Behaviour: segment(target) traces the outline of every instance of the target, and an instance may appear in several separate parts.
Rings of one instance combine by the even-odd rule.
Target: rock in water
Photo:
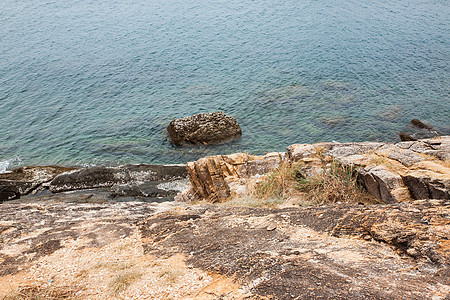
[[[173,120],[167,128],[170,137],[173,144],[177,145],[196,144],[216,144],[230,141],[241,137],[242,134],[241,129],[234,117],[228,116],[221,112],[216,112],[212,113],[207,113],[199,114],[188,117]]]
[[[442,134],[439,130],[432,125],[426,122],[416,119],[412,119],[409,124],[404,130],[404,131],[399,133],[399,138],[400,136],[401,141],[415,141],[420,139],[433,138]]]

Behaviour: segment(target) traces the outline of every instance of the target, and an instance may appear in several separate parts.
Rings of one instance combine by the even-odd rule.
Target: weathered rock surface
[[[0,178],[8,178],[6,179],[0,179],[0,201],[5,201],[19,198],[26,195],[40,193],[44,193],[48,190],[55,193],[78,190],[94,189],[93,194],[107,194],[109,198],[138,197],[157,198],[162,198],[169,200],[173,199],[176,194],[187,188],[187,172],[184,165],[150,165],[143,164],[139,165],[126,165],[118,167],[94,167],[78,169],[68,168],[46,167],[26,167],[18,169],[11,173],[0,174]]]
[[[203,207],[192,207],[181,213],[168,212],[148,219],[141,226],[142,237],[147,241],[143,248],[151,255],[170,255],[181,252],[189,256],[187,262],[194,267],[237,278],[243,288],[257,295],[275,299],[391,299],[400,295],[405,299],[444,299],[450,290],[449,271],[449,240],[450,236],[449,203],[441,200],[374,206],[328,206],[312,208],[274,210],[209,206]]]
[[[193,199],[206,199],[212,202],[222,201],[236,193],[237,189],[244,189],[247,179],[263,174],[278,167],[280,163],[285,160],[291,163],[302,163],[303,167],[298,172],[304,176],[309,176],[322,170],[330,160],[336,160],[348,166],[355,166],[362,184],[370,194],[385,203],[391,203],[421,199],[450,199],[450,169],[449,165],[450,149],[450,135],[417,141],[401,142],[396,144],[373,142],[351,143],[341,143],[295,144],[288,147],[286,153],[269,154],[264,157],[258,157],[240,153],[226,156],[215,156],[203,158],[195,162],[188,162],[187,167],[192,186],[190,193],[181,196],[186,200]],[[258,171],[254,171],[254,166],[258,166]]]
[[[316,207],[275,209],[238,208],[215,205],[188,206],[177,202],[153,204],[139,202],[117,203],[67,203],[49,202],[14,204],[10,202],[0,206],[0,296],[10,293],[19,283],[33,285],[30,280],[68,287],[83,287],[77,297],[96,298],[122,298],[159,299],[171,296],[210,299],[264,299],[390,299],[447,299],[450,292],[450,203],[446,200],[419,200],[414,202],[367,206],[357,205],[332,205]],[[122,292],[115,294],[110,291],[111,280],[128,271],[148,270],[149,274],[144,273]],[[165,264],[165,259],[178,256],[186,258],[187,267],[181,270]],[[184,281],[193,289],[181,294],[169,286]],[[223,282],[226,277],[229,288],[205,289]],[[174,281],[155,281],[167,274],[172,274]],[[150,268],[159,264],[166,267],[155,270]],[[146,277],[157,271],[154,279]],[[212,278],[203,283],[200,278]],[[150,283],[151,289],[142,288]],[[158,296],[151,296],[160,289]]]
[[[118,167],[94,167],[82,169],[71,172],[58,175],[49,183],[49,189],[53,192],[57,192],[84,189],[89,189],[103,187],[110,187],[114,185],[130,183],[136,183],[177,180],[185,178],[187,175],[186,170],[184,165],[151,165],[142,164],[138,165],[126,165]]]
[[[194,144],[216,144],[225,142],[240,138],[242,134],[241,129],[235,118],[226,115],[222,112],[217,112],[213,113],[209,113],[199,114],[188,117],[173,120],[167,128],[170,137],[173,144],[177,145]]]

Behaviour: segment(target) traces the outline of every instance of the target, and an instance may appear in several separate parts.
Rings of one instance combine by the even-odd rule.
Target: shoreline
[[[161,199],[172,199],[181,192],[181,199],[190,199],[189,193],[202,196],[200,198],[207,199],[223,193],[225,198],[237,193],[232,189],[246,188],[233,182],[235,177],[245,180],[253,176],[261,176],[278,167],[281,161],[289,161],[293,163],[300,160],[310,161],[318,158],[315,153],[321,151],[326,155],[343,163],[361,168],[359,175],[363,185],[369,193],[385,203],[403,201],[407,199],[423,199],[415,186],[425,186],[433,192],[436,188],[430,186],[431,182],[438,180],[437,194],[449,198],[448,193],[449,176],[448,163],[450,156],[450,136],[441,136],[434,138],[408,142],[390,143],[371,142],[355,143],[339,143],[295,144],[287,147],[287,152],[276,152],[260,156],[239,153],[204,157],[196,161],[183,164],[128,164],[115,167],[97,166],[85,168],[54,166],[30,166],[17,168],[7,173],[0,173],[0,201],[16,200],[24,196],[38,196],[44,192],[58,193],[62,192],[99,189],[99,193],[109,193],[107,198],[133,197]],[[215,186],[220,186],[223,190],[215,190]],[[414,175],[424,171],[425,175]],[[222,179],[215,181],[215,175]],[[313,164],[309,168],[320,167]],[[224,173],[224,168],[228,170]],[[396,169],[392,170],[393,165]]]

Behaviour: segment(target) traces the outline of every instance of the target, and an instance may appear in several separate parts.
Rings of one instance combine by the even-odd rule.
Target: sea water
[[[83,0],[0,0],[0,172],[18,165],[43,164],[84,165],[115,165],[127,163],[181,163],[207,155],[246,152],[261,154],[272,151],[283,151],[289,144],[327,141],[395,141],[398,133],[412,118],[424,119],[439,128],[449,125],[449,3],[442,0],[357,1],[353,0]],[[167,138],[166,127],[172,119],[199,113],[221,111],[237,118],[244,134],[240,140],[218,146],[173,147]]]

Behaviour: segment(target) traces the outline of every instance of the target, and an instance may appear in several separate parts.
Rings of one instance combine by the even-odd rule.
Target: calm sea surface
[[[87,165],[114,165],[126,163],[180,163],[208,155],[244,151],[259,154],[272,151],[283,151],[289,144],[325,141],[395,141],[398,132],[413,118],[425,119],[438,127],[450,125],[449,60],[450,5],[448,1],[428,0],[371,1],[339,0],[258,0],[69,0],[65,1],[31,0],[0,0],[0,171],[19,165],[42,164]],[[167,139],[166,128],[172,119],[197,113],[219,111],[235,116],[243,129],[243,139],[230,144],[208,147],[173,147]]]

